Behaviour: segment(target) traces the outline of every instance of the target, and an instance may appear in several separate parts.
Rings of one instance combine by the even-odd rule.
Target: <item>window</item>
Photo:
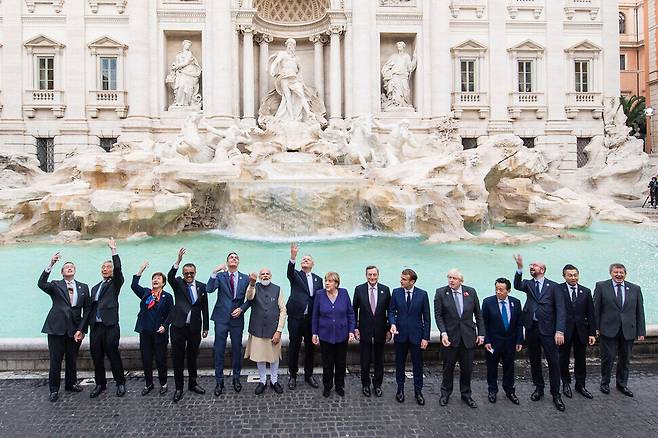
[[[477,148],[477,138],[473,138],[463,137],[462,140],[462,146],[464,150],[473,149]]]
[[[588,60],[575,60],[575,91],[580,93],[584,93],[589,92],[589,64],[590,64]]]
[[[621,71],[625,71],[626,69],[626,55],[624,54],[620,54],[620,69]]]
[[[518,60],[518,91],[523,93],[524,92],[528,93],[533,92],[533,60]]]
[[[523,144],[526,148],[534,148],[535,144],[535,137],[521,137]]]
[[[39,165],[40,169],[45,172],[49,172],[49,173],[54,171],[54,138],[36,138],[37,158],[40,164]]]
[[[37,57],[37,88],[40,90],[54,90],[54,57]]]
[[[104,149],[106,152],[110,152],[113,145],[117,142],[117,138],[104,138],[103,137],[99,138],[100,142],[99,143],[100,147]]]
[[[583,167],[588,163],[588,158],[585,150],[591,141],[591,137],[577,137],[577,168]]]
[[[461,62],[461,92],[475,92],[475,65],[476,61],[473,59],[462,59]]]
[[[117,90],[117,57],[101,57],[100,60],[101,67],[100,70],[101,76],[100,80],[101,84],[101,90]]]
[[[626,17],[624,13],[620,12],[619,13],[619,33],[621,34],[625,34],[626,32]]]

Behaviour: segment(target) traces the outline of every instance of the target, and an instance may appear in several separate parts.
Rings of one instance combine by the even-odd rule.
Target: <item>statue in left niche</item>
[[[174,100],[168,109],[185,108],[191,108],[200,109],[201,105],[202,97],[199,91],[199,84],[202,71],[201,67],[191,50],[193,43],[189,40],[182,41],[182,50],[176,56],[165,81],[172,89],[174,94]]]

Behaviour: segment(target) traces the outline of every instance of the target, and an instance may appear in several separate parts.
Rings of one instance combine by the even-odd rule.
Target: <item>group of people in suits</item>
[[[196,267],[192,262],[182,265],[182,277],[176,275],[186,252],[182,247],[167,276],[160,272],[152,274],[150,289],[138,284],[149,262],[144,262],[133,278],[131,288],[141,301],[135,330],[139,335],[145,380],[142,396],[153,390],[153,358],[157,368],[161,394],[167,393],[167,348],[170,337],[175,386],[174,403],[183,397],[185,359],[188,367],[188,390],[202,395],[205,391],[197,381],[197,358],[201,339],[207,337],[210,319],[214,321],[215,397],[224,393],[224,361],[227,339],[231,338],[232,389],[240,393],[243,350],[244,313],[251,307],[247,344],[243,355],[257,363],[260,379],[254,393],[261,395],[267,387],[267,364],[270,368],[269,386],[279,395],[284,390],[278,379],[282,330],[287,319],[290,343],[288,353],[289,376],[287,384],[289,391],[297,388],[300,349],[304,342],[304,382],[316,389],[320,384],[314,376],[314,346],[321,347],[323,396],[329,397],[333,388],[340,397],[345,395],[346,354],[349,341],[359,341],[362,392],[365,397],[382,397],[384,345],[392,339],[395,345],[397,401],[403,404],[407,356],[411,356],[415,402],[423,406],[423,351],[429,347],[431,318],[428,292],[416,286],[418,275],[410,268],[400,273],[400,287],[392,290],[379,282],[379,270],[374,264],[365,268],[366,282],[355,287],[352,300],[346,288],[340,288],[340,274],[328,271],[323,278],[313,273],[314,261],[310,255],[303,255],[296,270],[299,247],[292,243],[287,271],[291,292],[285,305],[282,288],[273,283],[269,267],[247,275],[238,270],[240,259],[236,252],[229,253],[225,262],[215,268],[206,284],[196,280]],[[597,283],[593,294],[579,283],[579,271],[574,265],[566,265],[562,272],[565,281],[560,284],[545,278],[546,266],[539,262],[530,263],[530,279],[523,279],[523,258],[517,254],[513,287],[526,295],[525,305],[510,295],[512,283],[504,277],[494,281],[495,294],[480,301],[476,290],[464,284],[464,276],[457,268],[447,272],[447,285],[435,290],[434,317],[439,332],[443,371],[439,404],[446,407],[452,394],[455,368],[459,362],[461,400],[472,409],[478,406],[472,397],[471,380],[475,347],[484,346],[486,352],[488,401],[496,404],[498,389],[498,365],[502,364],[502,386],[508,400],[519,405],[514,385],[514,365],[517,353],[527,346],[534,389],[530,399],[537,402],[544,397],[545,385],[542,369],[542,350],[548,364],[549,386],[555,407],[562,412],[566,408],[561,396],[572,397],[569,363],[572,349],[574,358],[575,390],[586,398],[594,397],[586,388],[585,355],[599,337],[601,354],[600,391],[609,395],[612,368],[617,358],[616,387],[623,395],[634,396],[627,386],[629,360],[635,339],[642,340],[646,334],[641,287],[626,281],[626,267],[615,262],[609,268],[611,278]],[[52,297],[52,306],[42,331],[47,334],[50,357],[49,389],[51,402],[58,400],[62,359],[66,358],[65,390],[83,391],[76,378],[76,361],[82,339],[91,326],[90,347],[95,369],[95,386],[90,395],[93,399],[106,390],[104,358],[109,358],[119,398],[125,394],[125,380],[119,349],[118,297],[124,279],[114,239],[108,240],[112,258],[101,265],[101,281],[91,288],[75,279],[75,264],[66,261],[61,270],[63,280],[47,281],[52,268],[62,258],[57,252],[39,278],[38,286]],[[209,319],[208,294],[216,292],[217,300]],[[173,295],[163,289],[169,281]]]

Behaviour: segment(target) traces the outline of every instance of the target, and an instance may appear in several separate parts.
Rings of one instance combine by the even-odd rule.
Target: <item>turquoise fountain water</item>
[[[562,282],[561,267],[570,262],[580,268],[582,284],[593,289],[595,281],[608,278],[607,268],[610,262],[621,261],[629,270],[627,280],[642,285],[647,323],[658,323],[658,275],[658,228],[604,223],[595,223],[590,229],[573,231],[576,239],[556,239],[536,244],[513,247],[459,243],[436,245],[424,245],[421,238],[374,236],[352,237],[341,240],[301,242],[300,253],[312,253],[316,262],[315,272],[321,275],[330,270],[340,272],[342,286],[353,292],[354,286],[364,281],[364,267],[370,263],[380,267],[382,283],[397,288],[400,270],[408,266],[419,274],[417,286],[429,291],[432,300],[435,288],[446,284],[445,274],[452,267],[458,267],[465,274],[465,283],[476,288],[481,298],[493,294],[493,281],[501,275],[511,280],[516,267],[511,255],[518,252],[523,254],[527,264],[536,259],[548,264],[547,278]],[[151,274],[156,271],[168,272],[181,245],[189,249],[184,261],[196,263],[199,281],[206,281],[213,267],[223,262],[229,251],[237,251],[241,258],[240,269],[244,274],[266,266],[272,269],[274,282],[282,286],[287,296],[288,286],[285,271],[289,254],[289,243],[242,240],[211,232],[204,232],[165,238],[153,238],[140,241],[118,241],[118,248],[123,262],[126,284],[122,289],[120,303],[120,318],[123,335],[132,336],[138,308],[138,300],[129,287],[132,276],[145,259],[152,263],[143,276],[142,284],[148,286]],[[109,257],[109,249],[103,244],[86,244],[58,245],[43,243],[30,243],[0,247],[0,262],[3,268],[5,283],[0,301],[4,314],[0,328],[0,337],[39,337],[42,324],[50,307],[50,298],[36,286],[38,277],[54,252],[61,250],[64,260],[74,261],[78,268],[76,278],[91,285],[99,281],[101,263]],[[61,278],[57,264],[51,278]],[[214,305],[215,297],[211,295],[210,306]],[[523,301],[522,293],[513,293]]]

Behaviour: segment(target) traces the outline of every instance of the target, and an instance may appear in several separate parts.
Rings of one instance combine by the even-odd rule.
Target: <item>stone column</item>
[[[373,64],[377,64],[379,58],[373,49],[379,46],[373,43],[372,30],[376,29],[375,22],[375,12],[377,2],[369,1],[354,1],[352,5],[352,23],[350,27],[352,31],[351,40],[352,60],[351,64],[352,90],[352,102],[353,116],[357,117],[373,113],[373,97],[374,93],[379,101],[379,95],[376,91],[379,87],[379,68],[373,77]]]
[[[618,18],[618,11],[616,2],[602,1],[600,3],[601,10],[599,14],[603,24],[602,31],[602,39],[603,43],[602,52],[599,56],[603,56],[603,62],[595,62],[602,71],[593,71],[593,76],[597,80],[603,75],[603,83],[602,88],[594,91],[602,91],[604,99],[607,98],[620,96],[620,79],[619,70],[620,48],[617,42],[619,37]],[[648,14],[650,9],[645,7],[644,13]],[[656,6],[651,9],[655,10]]]
[[[506,23],[507,15],[506,2],[492,1],[489,4],[489,50],[490,72],[488,79],[490,83],[489,90],[490,119],[488,128],[489,134],[507,133],[512,131],[512,126],[509,120],[507,108],[508,94],[509,90],[504,86],[500,86],[501,78],[505,78],[509,76],[508,67],[508,56],[506,44]]]
[[[253,44],[253,34],[254,28],[250,25],[243,25],[240,30],[242,31],[243,37],[243,109],[243,120],[250,126],[255,126],[254,109],[254,91],[254,67]]]
[[[151,52],[156,49],[150,45],[149,32],[145,29],[145,25],[150,22],[149,17],[151,1],[141,1],[137,2],[129,2],[127,15],[129,19],[129,36],[126,67],[130,80],[126,82],[126,88],[130,104],[129,108],[128,119],[133,119],[137,118],[148,119],[150,102],[157,97],[149,95],[151,84],[154,80],[162,82],[165,78],[155,78],[152,73],[150,63],[143,61],[150,59]]]
[[[207,40],[209,44],[203,48],[205,61],[204,66],[204,77],[206,72],[212,72],[212,77],[206,77],[204,81],[204,88],[203,92],[204,112],[211,118],[217,118],[230,120],[234,117],[233,106],[233,68],[238,59],[233,57],[233,46],[235,42],[235,34],[231,19],[231,2],[219,1],[206,2],[206,22],[205,31]],[[212,48],[212,52],[208,49]]]
[[[269,54],[269,45],[273,40],[273,36],[266,34],[261,34],[257,36],[257,41],[259,44],[259,91],[258,102],[262,102],[263,99],[267,94],[269,90],[269,70],[268,66]]]
[[[452,85],[449,79],[453,74],[451,67],[453,62],[450,51],[450,40],[449,36],[450,22],[450,16],[446,5],[441,2],[435,1],[429,2],[431,22],[431,56],[429,62],[432,74],[431,79],[431,117],[435,117],[449,114],[451,107],[451,99]],[[480,76],[480,80],[486,80],[489,78]],[[460,82],[456,81],[453,83],[457,84]],[[482,61],[479,66],[483,66]]]
[[[324,45],[327,41],[326,35],[321,34],[317,34],[310,37],[309,40],[314,43],[314,85],[322,101],[324,102]]]
[[[341,59],[340,36],[343,31],[343,26],[339,25],[331,25],[329,30],[330,36],[330,121],[333,122],[342,118],[342,113],[341,109],[342,101],[342,93],[341,76],[342,72],[341,65]]]
[[[550,80],[546,81],[546,98],[548,109],[548,115],[547,119],[548,123],[555,121],[566,121],[566,115],[565,108],[566,100],[566,93],[572,92],[575,88],[570,87],[571,79],[573,76],[573,69],[564,63],[572,63],[572,56],[566,56],[564,51],[566,47],[563,35],[564,33],[563,24],[564,8],[557,2],[552,2],[548,1],[545,6],[546,22],[547,27],[546,32],[549,37],[546,42],[546,66]],[[615,68],[615,74],[619,77],[619,68],[617,64]],[[618,48],[618,35],[615,35],[615,39]]]

